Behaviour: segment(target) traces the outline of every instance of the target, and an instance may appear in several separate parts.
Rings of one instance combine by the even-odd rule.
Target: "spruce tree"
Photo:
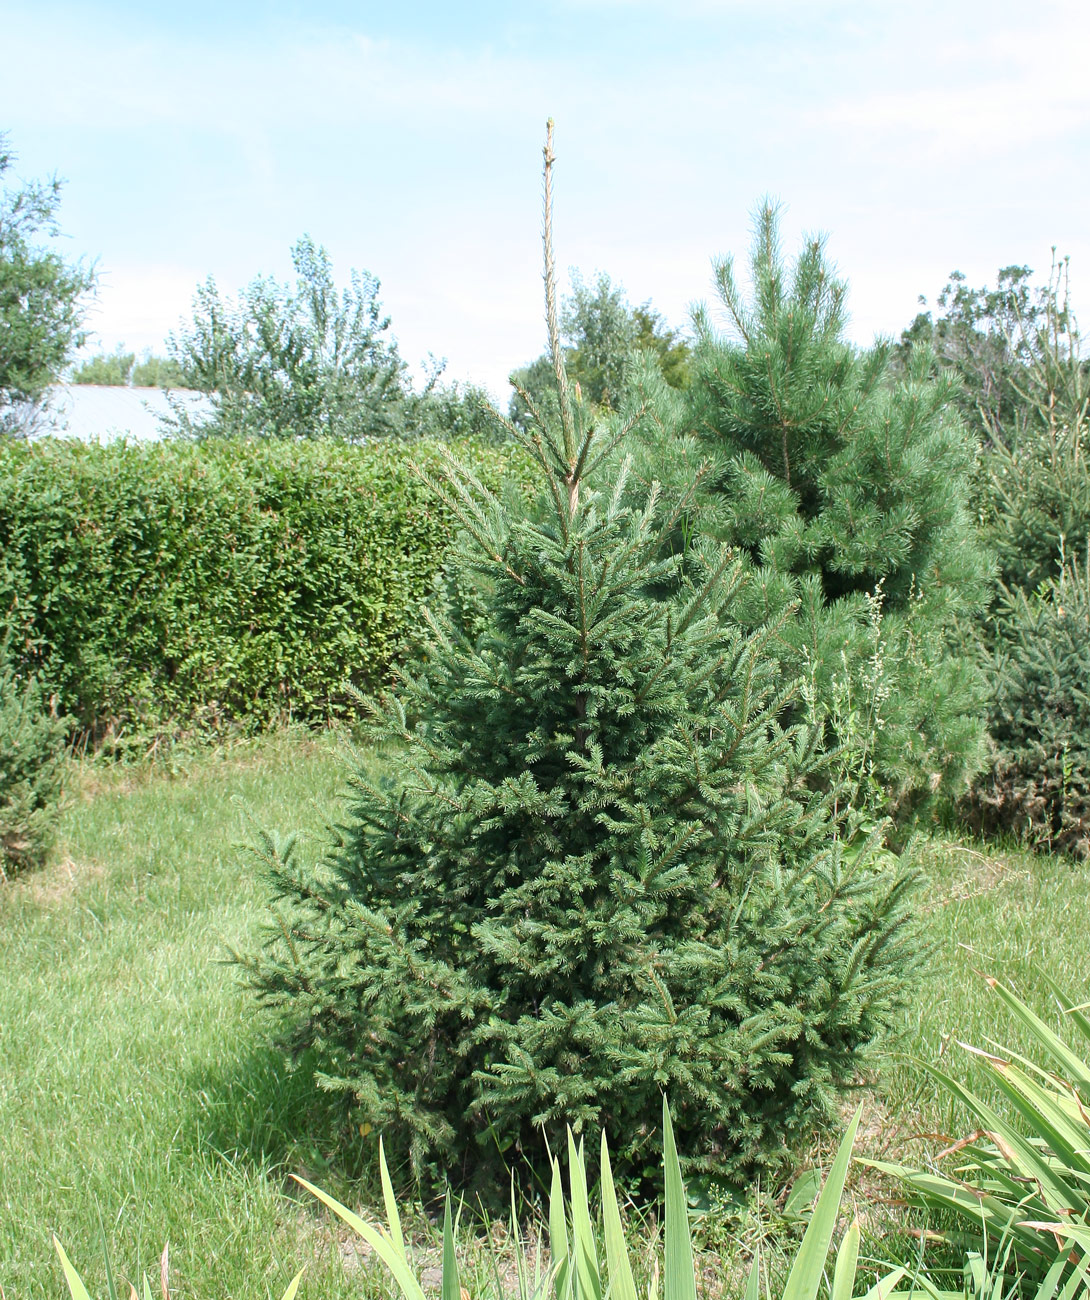
[[[242,960],[262,1000],[286,1011],[294,1048],[313,1052],[322,1086],[343,1092],[353,1116],[411,1154],[419,1172],[463,1177],[543,1154],[543,1134],[604,1125],[630,1174],[654,1165],[654,1132],[665,1091],[693,1164],[729,1177],[777,1162],[792,1141],[831,1113],[839,1087],[854,1077],[903,999],[916,955],[906,902],[913,872],[874,845],[846,856],[826,804],[808,793],[814,734],[779,724],[795,690],[768,649],[786,620],[744,631],[732,614],[748,582],[728,547],[694,545],[684,566],[663,542],[691,506],[693,487],[665,507],[653,489],[637,508],[629,500],[627,463],[613,454],[632,426],[581,403],[568,384],[559,337],[551,246],[551,124],[545,152],[545,294],[559,422],[538,421],[520,440],[535,464],[541,498],[528,513],[496,499],[455,459],[435,487],[459,513],[465,531],[454,561],[458,580],[477,593],[475,636],[441,609],[431,616],[427,657],[374,712],[373,740],[382,747],[385,778],[369,779],[362,759],[345,821],[318,867],[307,867],[289,842],[261,841],[277,918],[263,950]]]
[[[1059,574],[1033,592],[1005,587],[990,620],[986,662],[991,690],[988,718],[990,738],[988,766],[975,784],[965,808],[976,830],[1014,834],[1039,847],[1085,859],[1090,857],[1090,630],[1090,542],[1086,542],[1081,557],[1065,562]]]
[[[754,627],[795,603],[801,612],[778,639],[787,666],[809,678],[812,707],[829,722],[829,740],[839,744],[858,788],[887,809],[916,804],[936,793],[957,794],[980,761],[982,692],[959,621],[979,608],[987,592],[988,563],[969,510],[969,481],[975,450],[954,406],[952,380],[934,379],[932,358],[924,347],[913,351],[895,368],[886,342],[861,351],[846,340],[845,286],[829,265],[822,240],[811,239],[790,269],[780,251],[776,210],[767,205],[761,213],[751,262],[752,298],[748,302],[729,259],[717,264],[716,281],[728,328],[721,334],[705,309],[696,314],[697,342],[688,416],[702,450],[718,461],[705,527],[745,555],[754,573],[747,621]]]

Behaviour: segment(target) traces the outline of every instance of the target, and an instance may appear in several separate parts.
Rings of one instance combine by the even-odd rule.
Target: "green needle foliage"
[[[987,565],[966,505],[973,447],[953,405],[954,383],[932,379],[931,354],[919,348],[895,376],[887,344],[860,352],[846,340],[845,287],[826,258],[822,240],[809,241],[791,268],[780,251],[776,211],[767,205],[760,214],[751,263],[752,297],[748,302],[729,259],[717,265],[717,287],[729,330],[718,332],[706,310],[696,314],[697,338],[689,414],[705,453],[716,457],[715,493],[706,526],[745,555],[754,572],[748,620],[754,627],[796,602],[801,612],[778,639],[788,666],[811,677],[816,708],[831,722],[831,737],[845,746],[859,789],[880,805],[916,804],[933,792],[957,793],[978,763],[981,742],[979,681],[963,660],[958,617],[978,607],[986,592]]]
[[[967,808],[978,829],[1014,833],[1042,847],[1084,858],[1090,854],[1090,557],[1090,543],[1081,560],[1066,564],[1061,574],[1034,593],[1006,590],[992,620],[993,639],[987,661],[993,688],[988,717],[991,741],[989,766],[974,787]]]
[[[10,636],[0,637],[0,879],[17,870],[40,863],[52,840],[62,782],[65,724],[47,711],[38,682],[18,675],[10,653]]]
[[[460,1180],[518,1149],[540,1168],[545,1155],[541,1129],[612,1127],[626,1174],[656,1176],[649,1148],[664,1090],[696,1165],[732,1178],[780,1160],[791,1141],[832,1113],[837,1088],[853,1078],[905,995],[916,955],[905,900],[913,874],[873,845],[846,856],[825,806],[808,793],[815,735],[779,722],[794,692],[768,646],[785,621],[747,632],[731,613],[746,582],[728,547],[694,546],[685,568],[663,543],[693,500],[683,494],[663,516],[654,491],[639,509],[626,504],[627,468],[611,454],[629,426],[585,423],[587,408],[570,393],[558,340],[550,220],[551,141],[546,150],[546,280],[560,425],[537,424],[521,441],[535,462],[540,498],[530,516],[500,502],[452,458],[437,487],[464,524],[456,580],[477,592],[480,632],[470,640],[451,616],[434,615],[426,660],[375,713],[373,736],[391,756],[388,784],[357,777],[347,819],[318,869],[304,868],[289,844],[261,841],[278,917],[263,953],[241,959],[263,1001],[287,1010],[295,1046],[315,1049],[323,1086],[345,1092],[359,1121],[375,1126],[426,1175],[445,1169]]]

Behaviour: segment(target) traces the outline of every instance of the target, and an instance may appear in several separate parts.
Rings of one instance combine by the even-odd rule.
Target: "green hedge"
[[[0,444],[0,630],[11,627],[13,648],[62,710],[92,739],[111,731],[266,723],[280,716],[313,719],[344,710],[346,680],[366,691],[379,686],[413,632],[416,605],[432,589],[451,531],[450,514],[412,470],[410,459],[428,468],[438,460],[438,446],[218,442],[96,446],[51,441]],[[464,444],[458,451],[495,482],[507,458],[494,448]]]

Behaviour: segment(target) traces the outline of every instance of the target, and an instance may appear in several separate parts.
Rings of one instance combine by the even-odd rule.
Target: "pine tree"
[[[717,265],[717,287],[729,327],[725,336],[715,329],[706,310],[699,312],[689,415],[704,451],[719,462],[706,527],[745,555],[755,574],[748,620],[755,626],[795,602],[801,613],[780,638],[786,664],[809,677],[813,707],[830,721],[830,738],[846,747],[846,763],[874,802],[894,808],[919,802],[934,793],[957,794],[980,761],[982,688],[966,655],[958,620],[979,607],[987,591],[988,564],[970,516],[968,496],[974,449],[954,407],[952,381],[933,379],[930,353],[918,348],[895,371],[885,342],[860,352],[846,340],[845,287],[827,261],[822,240],[809,240],[791,271],[780,251],[776,211],[767,205],[761,213],[751,263],[753,297],[747,302],[729,259]]]
[[[373,739],[385,748],[386,779],[356,778],[348,817],[318,868],[306,867],[290,842],[261,841],[278,917],[263,951],[243,960],[261,999],[287,1011],[294,1047],[315,1053],[320,1083],[345,1094],[353,1115],[411,1151],[418,1171],[467,1177],[514,1153],[541,1158],[543,1129],[606,1125],[629,1171],[638,1176],[653,1162],[655,1126],[665,1091],[685,1143],[703,1167],[732,1177],[780,1160],[787,1145],[823,1118],[890,1023],[916,959],[906,902],[913,872],[874,845],[846,857],[826,807],[807,792],[815,736],[779,722],[794,692],[768,648],[785,621],[744,632],[731,614],[746,581],[727,547],[694,545],[685,565],[662,544],[692,503],[693,488],[664,508],[653,490],[638,508],[629,503],[627,463],[612,454],[633,423],[591,411],[569,389],[559,337],[551,246],[552,124],[545,149],[545,290],[560,426],[541,421],[519,438],[535,463],[542,497],[527,514],[503,505],[453,459],[436,488],[460,514],[465,532],[454,565],[479,596],[480,634],[470,640],[442,610],[431,617],[428,657],[375,712]]]

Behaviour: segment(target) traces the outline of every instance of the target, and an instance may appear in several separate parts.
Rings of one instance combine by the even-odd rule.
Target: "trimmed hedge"
[[[12,629],[12,649],[86,736],[96,739],[111,731],[219,727],[228,722],[260,726],[278,717],[318,719],[346,710],[345,682],[367,692],[381,685],[413,634],[414,609],[432,588],[451,533],[451,514],[411,469],[436,465],[438,445],[247,442],[88,445],[51,441],[0,444],[0,631]],[[458,451],[494,483],[510,458],[504,452],[469,444]]]

